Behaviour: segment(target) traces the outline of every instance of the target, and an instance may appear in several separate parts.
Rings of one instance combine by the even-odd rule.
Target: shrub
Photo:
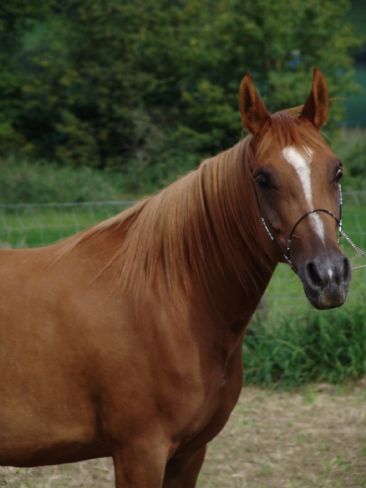
[[[42,163],[32,164],[25,160],[18,161],[15,157],[9,157],[0,162],[1,177],[0,182],[0,203],[31,203],[64,202],[70,201],[77,202],[103,200],[109,200],[118,198],[118,187],[109,176],[86,167],[80,168],[76,171],[69,167],[61,167],[54,165]]]
[[[357,298],[352,304],[336,310],[324,312],[320,312],[310,309],[301,315],[285,313],[276,323],[271,323],[270,316],[263,316],[263,312],[259,311],[248,331],[244,343],[244,352],[245,382],[266,386],[271,386],[275,385],[287,388],[303,385],[308,382],[319,381],[339,383],[349,379],[356,379],[366,373],[366,310],[364,306],[364,290],[359,288]]]
[[[99,168],[122,168],[137,155],[158,164],[158,155],[169,151],[173,143],[183,154],[186,148],[202,156],[231,146],[241,135],[237,96],[239,83],[245,71],[251,71],[271,111],[305,102],[309,91],[312,67],[317,64],[326,74],[332,97],[349,93],[353,85],[349,50],[358,42],[344,18],[349,5],[346,0],[309,0],[305,2],[282,0],[259,0],[255,2],[232,0],[171,2],[164,0],[125,2],[118,0],[89,0],[87,4],[73,0],[57,2],[34,0],[25,10],[19,6],[19,0],[7,0],[5,13],[0,12],[0,60],[6,68],[0,80],[0,153],[5,154],[17,147],[24,155],[81,166],[88,165]],[[332,109],[329,128],[339,119],[341,104]]]

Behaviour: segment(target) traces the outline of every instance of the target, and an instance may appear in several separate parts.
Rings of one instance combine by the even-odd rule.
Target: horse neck
[[[181,178],[161,192],[113,219],[97,227],[92,236],[108,229],[116,237],[115,242],[121,243],[111,262],[117,260],[122,269],[121,286],[137,297],[141,297],[157,288],[171,302],[181,302],[187,295],[192,303],[201,304],[211,316],[223,317],[224,322],[254,311],[267,285],[276,263],[271,254],[273,250],[261,224],[251,177],[248,167],[252,156],[248,140],[244,140],[229,150],[203,162],[198,169]]]
[[[200,293],[204,302],[226,321],[231,321],[239,317],[253,313],[268,283],[276,265],[272,246],[263,230],[258,212],[257,202],[248,165],[252,154],[250,150],[249,141],[245,140],[217,156],[203,162],[197,171],[192,175],[185,191],[177,192],[177,201],[184,208],[188,209],[184,215],[189,216],[180,220],[182,227],[179,232],[184,241],[184,247],[188,255],[189,274],[193,279],[193,288],[195,293]]]

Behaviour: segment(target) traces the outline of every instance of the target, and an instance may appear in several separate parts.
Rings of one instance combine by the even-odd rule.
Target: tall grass
[[[0,160],[0,203],[36,203],[59,202],[80,202],[112,199],[118,197],[118,183],[115,178],[87,167],[81,167],[76,170],[70,167],[57,165],[44,162],[32,163],[24,159],[19,159],[15,156]]]
[[[250,383],[265,386],[277,386],[287,388],[297,387],[309,382],[319,381],[323,382],[338,383],[358,378],[366,374],[366,309],[365,302],[366,288],[363,273],[354,285],[347,304],[340,308],[328,311],[318,311],[305,304],[292,308],[290,302],[280,312],[269,305],[264,307],[258,311],[249,328],[245,339],[243,351],[246,383]]]
[[[33,162],[13,156],[0,160],[0,203],[17,203],[80,202],[125,199],[133,200],[154,192],[167,185],[199,164],[199,157],[191,154],[173,155],[171,159],[164,155],[154,164],[148,164],[138,158],[125,167],[122,171],[113,170],[103,171],[84,166],[76,168],[69,166],[62,166],[45,161]]]

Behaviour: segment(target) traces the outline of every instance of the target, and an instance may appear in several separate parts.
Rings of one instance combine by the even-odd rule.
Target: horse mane
[[[258,270],[258,255],[265,263],[268,258],[266,250],[267,236],[262,244],[259,240],[263,233],[250,171],[250,164],[254,157],[250,135],[231,148],[202,162],[199,167],[176,181],[158,193],[140,202],[123,212],[101,223],[62,242],[58,250],[59,258],[101,234],[112,233],[120,239],[120,245],[111,258],[108,265],[119,262],[122,284],[136,290],[151,284],[158,271],[163,273],[168,289],[189,289],[192,285],[192,278],[201,289],[209,289],[213,281],[224,284],[228,277],[236,279],[245,287],[257,286],[261,279]]]
[[[140,202],[123,212],[98,224],[90,229],[61,242],[60,256],[106,232],[114,235],[120,244],[111,257],[106,268],[118,261],[122,285],[136,292],[151,285],[158,273],[163,275],[168,290],[184,289],[189,290],[192,286],[192,280],[206,295],[215,283],[224,286],[227,279],[239,281],[244,289],[258,286],[262,278],[259,270],[258,259],[266,266],[273,261],[273,247],[262,227],[252,176],[250,169],[255,160],[254,137],[248,136],[229,149],[201,162],[199,167],[176,181],[158,193]],[[319,144],[319,136],[308,127],[304,129],[299,121],[286,111],[273,114],[258,144],[259,151],[263,145],[277,143],[285,145],[290,143],[302,147],[306,141],[310,144]]]

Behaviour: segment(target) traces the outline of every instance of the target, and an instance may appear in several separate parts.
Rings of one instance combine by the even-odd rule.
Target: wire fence
[[[85,229],[131,206],[135,202],[125,200],[123,201],[112,201],[72,203],[23,204],[0,204],[0,246],[16,248],[23,247],[34,247],[46,245],[69,236],[77,232]]]
[[[111,201],[76,203],[22,204],[0,204],[0,247],[13,248],[42,246],[59,240],[91,226],[131,206],[135,202],[125,200],[121,201]],[[271,283],[265,300],[272,313],[282,313],[286,310],[303,309],[308,306],[300,281],[288,266],[280,265]],[[359,246],[366,248],[366,192],[353,191],[344,193],[344,206],[343,213],[344,229]],[[355,271],[350,294],[352,298],[360,295],[360,290],[365,290],[363,283],[366,283],[366,270]],[[355,265],[360,263],[344,241],[344,249]]]
[[[43,204],[0,204],[0,247],[33,247],[45,245],[66,237],[81,230],[85,229],[131,206],[135,202],[131,200],[116,201],[51,203]],[[343,211],[344,229],[362,247],[366,247],[366,192],[358,191],[344,193],[344,207]]]

